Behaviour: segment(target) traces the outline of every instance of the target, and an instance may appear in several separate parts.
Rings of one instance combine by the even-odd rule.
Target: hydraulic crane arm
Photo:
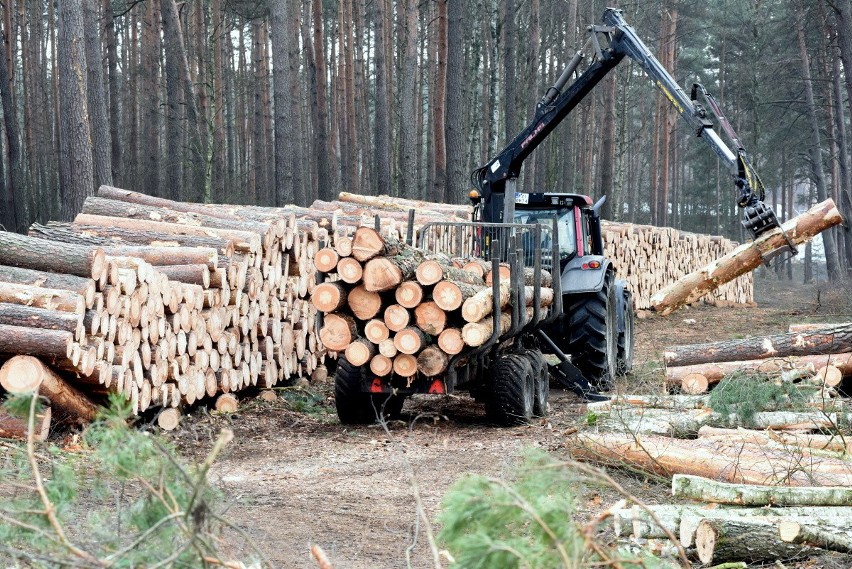
[[[479,188],[485,207],[491,209],[490,219],[511,219],[514,208],[514,199],[502,200],[505,193],[514,197],[517,179],[524,161],[533,151],[597,84],[627,56],[638,63],[657,87],[664,93],[684,121],[692,128],[696,135],[708,144],[732,175],[739,194],[737,203],[745,209],[743,224],[755,236],[780,225],[772,209],[764,204],[764,188],[752,166],[742,145],[714,98],[700,84],[693,85],[692,96],[688,96],[667,70],[660,63],[631,27],[624,20],[620,10],[609,8],[603,14],[603,25],[589,27],[590,36],[586,46],[591,45],[594,50],[592,63],[569,85],[571,78],[585,56],[582,52],[577,52],[556,82],[537,103],[533,119],[497,156],[472,174],[472,181]],[[696,99],[699,90],[729,138],[736,147],[736,152],[726,144],[715,130],[706,110]]]

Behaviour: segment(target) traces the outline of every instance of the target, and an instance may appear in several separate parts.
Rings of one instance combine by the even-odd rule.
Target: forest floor
[[[432,563],[423,523],[418,524],[416,494],[433,524],[442,497],[456,480],[468,473],[510,478],[525,448],[542,448],[557,458],[568,458],[564,439],[585,421],[584,405],[573,395],[557,389],[551,391],[551,410],[547,419],[516,428],[498,428],[488,424],[483,409],[469,398],[452,396],[415,398],[406,402],[405,420],[382,426],[347,427],[336,421],[330,382],[314,394],[290,390],[273,403],[247,400],[238,414],[225,417],[198,411],[186,419],[179,430],[167,435],[189,458],[203,457],[221,427],[233,428],[236,437],[211,473],[212,479],[224,492],[229,502],[227,517],[245,531],[276,568],[314,567],[308,549],[314,542],[326,550],[336,569],[431,567]],[[757,308],[722,308],[703,306],[681,310],[666,318],[652,317],[637,321],[636,371],[617,385],[622,393],[659,393],[662,389],[661,351],[665,345],[713,341],[786,331],[789,323],[852,320],[852,286],[834,287],[778,283],[771,275],[757,279]],[[650,478],[614,471],[615,478],[635,495],[649,503],[665,501],[670,487]],[[579,495],[580,515],[589,515],[616,501],[619,496],[596,487]],[[848,556],[826,556],[798,567],[850,567]],[[235,556],[250,557],[248,546],[234,551]]]

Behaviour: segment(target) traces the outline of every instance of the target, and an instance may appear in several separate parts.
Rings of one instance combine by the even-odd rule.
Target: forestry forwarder
[[[500,265],[509,265],[511,326],[501,321],[500,276],[494,278],[491,338],[482,345],[453,357],[441,378],[372,377],[367,366],[354,367],[341,357],[335,375],[336,407],[343,423],[372,422],[378,415],[393,416],[401,410],[405,396],[414,393],[448,393],[468,389],[477,400],[484,401],[491,417],[500,423],[517,424],[546,413],[550,374],[586,400],[607,399],[594,390],[611,388],[615,374],[628,372],[632,366],[634,315],[631,294],[623,280],[616,279],[613,265],[604,255],[599,213],[605,197],[593,205],[589,196],[564,193],[517,193],[517,177],[526,158],[603,78],[627,56],[638,62],[683,118],[714,151],[733,175],[739,195],[738,205],[744,209],[743,226],[756,236],[780,226],[772,208],[764,204],[765,190],[742,145],[714,98],[699,84],[694,84],[690,99],[615,9],[605,10],[602,25],[589,26],[593,58],[586,70],[568,84],[585,56],[578,51],[557,80],[538,103],[531,123],[490,162],[473,172],[472,179],[479,190],[470,193],[475,207],[474,223],[433,223],[421,229],[419,247],[453,257],[477,255],[490,260],[493,274],[498,276]],[[699,92],[736,148],[735,153],[717,135],[704,107],[695,100]],[[552,276],[553,305],[544,310],[538,306],[546,268]],[[541,348],[559,357],[560,365],[549,369]],[[765,260],[785,251],[796,252],[788,238],[788,246],[766,255]],[[473,239],[462,238],[466,229],[473,230]],[[526,298],[527,285],[532,285],[532,301]],[[503,199],[507,193],[515,199]]]

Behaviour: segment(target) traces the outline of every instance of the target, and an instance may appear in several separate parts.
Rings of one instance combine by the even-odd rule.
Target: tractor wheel
[[[533,414],[536,417],[543,417],[547,415],[547,408],[550,386],[550,374],[548,366],[540,350],[526,350],[522,353],[527,359],[531,366],[533,374],[535,388]]]
[[[349,363],[344,357],[339,357],[335,374],[335,403],[339,420],[344,424],[369,424],[375,422],[379,417],[392,418],[398,416],[404,403],[404,397],[387,393],[368,393],[363,391],[362,382],[365,378],[366,366],[355,366]]]
[[[624,289],[624,309],[623,320],[624,324],[623,329],[619,331],[617,342],[617,367],[619,375],[624,375],[630,373],[633,367],[634,341],[635,343],[634,332],[635,316],[631,291]]]
[[[614,386],[614,377],[617,371],[617,302],[612,274],[608,273],[600,291],[566,296],[567,315],[564,336],[565,351],[571,355],[572,362],[584,375],[596,389],[607,391]]]
[[[507,425],[519,425],[527,422],[533,417],[535,389],[535,381],[533,377],[533,371],[527,358],[517,354],[508,354],[498,358],[490,369],[493,383],[493,391],[489,406],[489,413],[496,422]]]

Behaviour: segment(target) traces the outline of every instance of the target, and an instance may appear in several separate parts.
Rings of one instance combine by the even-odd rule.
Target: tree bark
[[[83,0],[85,45],[87,80],[87,97],[92,144],[91,148],[93,164],[94,188],[98,187],[103,184],[113,185],[110,130],[107,109],[102,60],[103,59],[99,25],[101,21],[98,0]]]
[[[88,422],[94,420],[98,411],[97,406],[75,388],[69,385],[65,381],[38,359],[30,356],[16,356],[4,364],[0,371],[0,383],[9,393],[23,393],[35,390],[41,395],[49,399],[53,407],[71,419]]]
[[[58,66],[60,88],[59,93],[60,115],[60,186],[63,219],[71,219],[82,207],[84,199],[94,193],[94,180],[90,118],[87,100],[87,89],[86,60],[84,44],[84,24],[82,0],[67,0],[59,3],[58,26],[59,61]]]
[[[4,232],[0,232],[0,264],[47,272],[58,272],[98,280],[105,267],[105,254],[101,248],[89,246],[77,246]]]
[[[287,0],[271,0],[271,33],[273,65],[274,121],[275,143],[275,204],[279,206],[294,202],[296,197],[292,172],[293,140],[291,133],[295,130],[292,122],[297,118],[290,115],[289,98],[295,78],[291,76],[289,61],[289,44],[291,40],[289,32],[289,12]]]
[[[752,521],[744,519],[704,519],[699,523],[695,537],[695,544],[698,557],[701,562],[707,565],[730,561],[746,560],[750,562],[771,561],[799,556],[807,551],[802,546],[787,544],[781,540],[775,525],[764,521]]]
[[[769,336],[709,343],[666,347],[664,352],[666,366],[680,366],[697,364],[785,357],[790,356],[802,356],[841,353],[852,351],[852,324],[845,327],[827,329],[796,333],[777,334]]]
[[[723,284],[758,267],[762,262],[761,253],[775,250],[784,245],[785,240],[779,231],[771,231],[752,242],[741,245],[731,252],[709,265],[685,276],[656,293],[651,299],[652,308],[661,314],[666,315],[687,304],[694,302]],[[841,223],[842,218],[833,201],[829,199],[813,207],[803,214],[786,222],[781,226],[795,245],[802,244],[824,230]]]
[[[692,475],[674,474],[672,481],[672,496],[679,498],[687,498],[695,501],[746,506],[852,506],[852,488],[844,487],[801,487],[791,488],[780,486],[733,484]]]

